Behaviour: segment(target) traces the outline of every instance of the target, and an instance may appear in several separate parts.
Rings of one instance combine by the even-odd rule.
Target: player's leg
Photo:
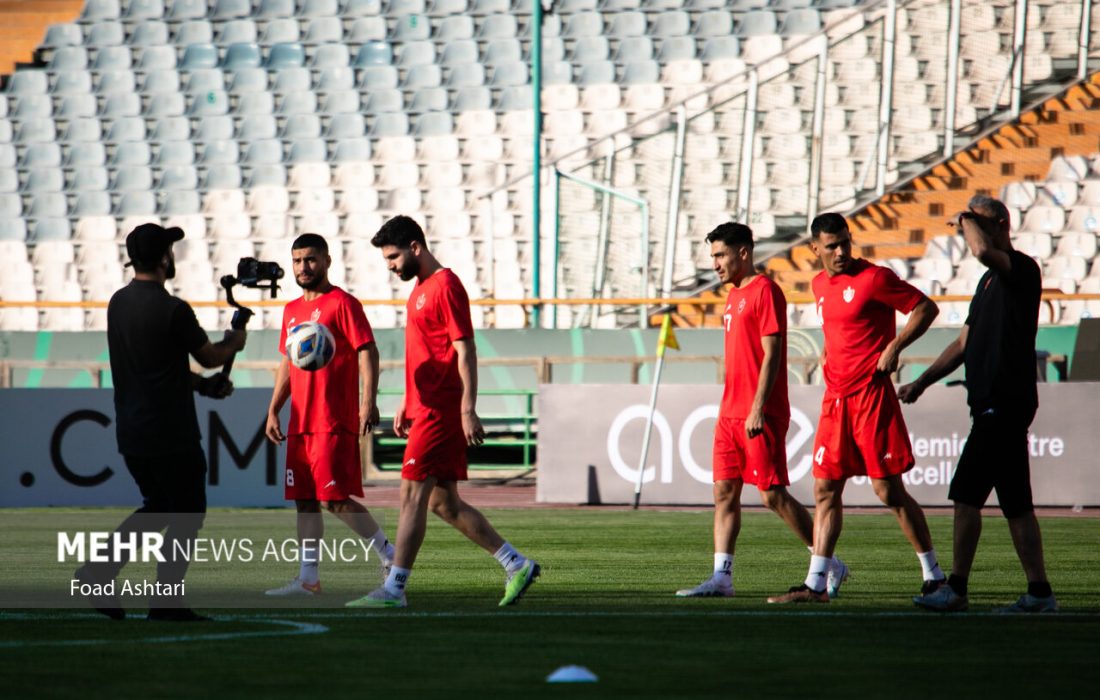
[[[395,548],[385,534],[384,530],[366,507],[362,503],[350,498],[326,502],[326,508],[357,534],[369,542],[371,547],[377,554],[383,566],[387,567],[392,565]]]
[[[872,478],[872,486],[875,493],[883,504],[894,513],[904,534],[913,547],[921,564],[923,581],[921,592],[925,594],[933,592],[946,581],[946,577],[939,565],[933,545],[931,536],[923,510],[906,490],[900,474],[881,478]]]
[[[483,513],[463,500],[458,493],[456,481],[442,480],[436,483],[429,500],[429,508],[438,517],[456,529],[473,542],[492,555],[504,569],[507,577],[506,592],[500,605],[507,605],[516,601],[540,574],[540,566],[522,554],[501,537]]]
[[[808,509],[792,496],[784,485],[775,485],[768,487],[757,485],[763,504],[780,518],[806,546],[809,552],[813,555],[813,542],[814,520]],[[849,577],[849,570],[846,564],[834,554],[828,563],[826,586],[830,598],[837,597],[840,587]]]
[[[169,495],[166,505],[169,513],[165,536],[166,560],[157,564],[157,582],[167,587],[168,594],[150,597],[148,619],[156,621],[193,622],[210,620],[206,617],[195,613],[187,606],[183,591],[183,582],[190,563],[189,552],[204,522],[207,507],[205,490],[207,466],[204,453],[197,443],[193,449],[185,451],[166,460],[160,465],[166,478]]]
[[[315,446],[311,455],[312,473],[314,483],[319,485],[317,496],[328,510],[335,515],[357,534],[369,542],[384,566],[390,566],[393,558],[393,547],[380,525],[365,506],[352,498],[363,496],[361,467],[358,435],[350,433],[332,433],[314,436]]]
[[[740,498],[744,482],[739,478],[729,478],[715,481],[713,487],[713,495],[715,506],[713,522],[714,568],[711,577],[694,587],[677,591],[677,597],[728,597],[733,595],[732,575],[736,541],[740,531],[741,523]]]
[[[265,591],[265,595],[278,597],[291,596],[312,596],[322,592],[319,577],[319,543],[325,531],[320,502],[315,498],[296,498],[295,502],[296,512],[296,532],[299,551],[299,572],[291,581],[284,585]]]

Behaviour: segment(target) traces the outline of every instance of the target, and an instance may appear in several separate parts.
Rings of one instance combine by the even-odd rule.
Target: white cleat
[[[827,570],[827,591],[829,599],[834,599],[838,596],[841,585],[848,580],[850,572],[846,564],[836,556]]]
[[[286,585],[265,591],[265,595],[276,597],[292,597],[296,596],[305,597],[311,597],[321,593],[321,586],[319,581],[312,583],[307,583],[296,577]]]
[[[677,590],[676,597],[731,597],[735,594],[732,584],[723,584],[711,577],[694,588]]]

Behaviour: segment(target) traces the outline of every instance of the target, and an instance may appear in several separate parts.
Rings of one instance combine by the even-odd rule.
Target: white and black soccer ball
[[[287,356],[291,364],[300,369],[308,371],[315,371],[323,368],[331,361],[335,351],[335,340],[330,330],[323,324],[317,322],[309,321],[294,326],[288,334],[285,346]]]

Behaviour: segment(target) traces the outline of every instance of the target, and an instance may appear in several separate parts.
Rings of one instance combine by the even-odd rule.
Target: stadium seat
[[[353,22],[347,39],[350,43],[367,42],[384,42],[387,38],[387,30],[385,18],[380,16],[370,16],[357,19]]]
[[[303,45],[297,42],[289,42],[285,43],[277,43],[271,47],[264,65],[267,69],[281,71],[287,68],[300,67],[305,64],[305,51]]]

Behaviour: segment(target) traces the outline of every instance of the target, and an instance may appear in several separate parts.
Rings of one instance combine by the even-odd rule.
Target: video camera
[[[247,288],[253,288],[270,291],[273,299],[277,297],[278,282],[284,275],[284,271],[278,263],[261,261],[254,258],[247,257],[239,259],[236,277],[228,275],[222,277],[220,282],[226,293],[227,302],[236,309],[231,324],[232,328],[236,330],[243,330],[254,312],[250,309],[242,305],[234,299],[232,289],[238,284]]]

